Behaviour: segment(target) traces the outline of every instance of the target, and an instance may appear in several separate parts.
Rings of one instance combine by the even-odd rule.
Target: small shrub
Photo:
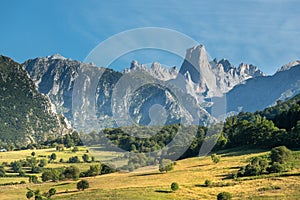
[[[178,190],[179,188],[179,187],[178,183],[174,182],[171,184],[171,190],[174,191]]]
[[[216,163],[220,162],[220,158],[221,159],[219,155],[215,154],[213,154],[212,153],[211,158],[214,163]]]
[[[34,183],[34,184],[38,183],[38,177],[34,175],[35,176],[29,176],[29,183]]]
[[[28,199],[29,199],[33,197],[34,196],[34,192],[30,190],[28,192],[27,190],[26,197]]]
[[[205,180],[204,186],[205,185],[207,187],[212,186],[212,181],[210,180]]]
[[[48,192],[50,197],[56,194],[56,189],[54,188],[50,188],[49,192]]]
[[[271,173],[277,173],[285,171],[285,169],[284,165],[281,164],[277,162],[275,162],[268,168],[268,172]]]
[[[232,195],[228,192],[222,192],[217,195],[217,200],[231,200],[232,199]]]
[[[68,163],[80,163],[79,157],[77,156],[73,156],[75,157],[70,157],[68,161]]]
[[[79,190],[83,190],[83,191],[88,188],[89,188],[89,184],[87,180],[82,180],[78,182],[77,185],[77,189]]]
[[[276,147],[271,150],[270,159],[271,157],[271,162],[273,163],[277,162],[281,164],[283,164],[291,160],[292,156],[292,155],[291,151],[284,146],[278,146],[280,147]]]
[[[166,172],[170,171],[174,169],[173,165],[174,165],[172,161],[168,159],[163,159],[160,161],[159,170],[161,172]]]

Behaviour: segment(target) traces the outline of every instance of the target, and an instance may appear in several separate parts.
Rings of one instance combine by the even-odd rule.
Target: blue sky
[[[93,1],[89,0],[83,1],[70,0],[34,1],[23,1],[12,0],[1,2],[0,13],[1,20],[0,39],[0,54],[11,57],[17,61],[22,62],[29,58],[39,57],[59,53],[66,57],[82,61],[96,45],[113,35],[129,29],[148,27],[160,27],[172,29],[183,33],[205,45],[210,57],[220,59],[224,57],[236,65],[242,62],[251,63],[258,66],[268,74],[273,74],[278,67],[291,61],[300,59],[300,22],[299,1],[285,0],[253,0],[247,1],[243,0],[179,1],[162,0],[158,1]],[[142,63],[149,63],[149,56],[145,61],[143,56],[137,54],[137,59]],[[170,63],[161,56],[153,60]],[[180,65],[180,61],[176,58],[173,65]],[[128,59],[133,58],[131,53]]]

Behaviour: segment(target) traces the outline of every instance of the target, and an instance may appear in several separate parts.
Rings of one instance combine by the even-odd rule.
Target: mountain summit
[[[186,84],[190,91],[193,87],[193,93],[197,95],[208,97],[221,96],[225,93],[232,89],[235,85],[239,84],[248,79],[253,77],[264,76],[264,73],[260,71],[258,67],[250,64],[241,63],[238,68],[235,68],[227,59],[223,59],[218,62],[217,59],[210,61],[204,45],[200,45],[187,49],[185,59],[180,69],[179,73],[187,78]]]

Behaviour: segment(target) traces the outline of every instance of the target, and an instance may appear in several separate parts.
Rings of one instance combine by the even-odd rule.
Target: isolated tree
[[[281,164],[283,164],[291,160],[292,156],[292,155],[291,151],[284,146],[278,146],[280,147],[276,147],[271,150],[270,159],[271,157],[271,162],[273,163],[277,162]]]
[[[37,154],[33,151],[31,154],[32,157],[33,155],[33,157]]]
[[[212,161],[215,163],[221,162],[220,161],[220,156],[216,154],[212,154],[211,157]]]
[[[50,188],[48,192],[50,197],[56,194],[56,189],[54,188]]]
[[[53,161],[56,160],[57,157],[55,153],[52,153],[50,156],[50,161],[53,160]]]
[[[228,192],[222,192],[217,195],[217,200],[231,200],[232,199],[232,195]]]
[[[90,157],[89,156],[88,154],[84,154],[82,157],[83,161],[85,162],[89,162]]]
[[[171,184],[171,190],[174,191],[178,190],[179,188],[179,187],[178,183],[174,182]]]
[[[29,199],[33,197],[34,196],[34,192],[32,190],[28,190],[30,191],[27,191],[26,196],[27,199]]]
[[[160,161],[159,170],[161,172],[166,172],[170,171],[174,169],[173,165],[174,165],[172,161],[168,159],[163,159]]]
[[[82,180],[78,182],[77,185],[77,189],[80,190],[84,190],[88,188],[89,188],[89,184],[87,180]]]

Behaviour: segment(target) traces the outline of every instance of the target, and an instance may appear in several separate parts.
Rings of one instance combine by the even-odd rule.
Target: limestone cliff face
[[[186,56],[179,70],[175,67],[165,68],[155,61],[150,67],[133,60],[130,67],[122,72],[95,66],[91,64],[86,64],[56,55],[28,60],[21,66],[28,71],[31,78],[37,86],[39,91],[49,97],[57,112],[66,116],[73,124],[77,121],[74,118],[91,124],[96,121],[97,125],[108,127],[123,125],[129,125],[135,123],[143,125],[155,124],[160,125],[184,122],[207,124],[214,121],[212,110],[218,108],[217,113],[224,108],[226,112],[237,111],[241,109],[245,111],[253,111],[261,109],[273,104],[276,100],[290,97],[300,92],[299,71],[300,66],[298,61],[290,63],[284,66],[273,76],[266,76],[256,65],[241,63],[237,68],[226,59],[217,60],[217,59],[210,60],[203,44],[186,50]],[[157,114],[161,114],[161,119]]]

